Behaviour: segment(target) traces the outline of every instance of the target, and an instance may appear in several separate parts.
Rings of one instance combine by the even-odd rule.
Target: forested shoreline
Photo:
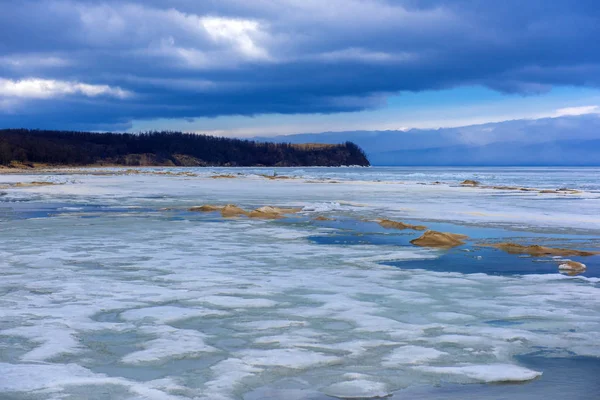
[[[103,165],[144,166],[330,166],[352,165],[369,166],[369,161],[361,148],[351,142],[333,145],[273,143],[168,131],[133,134],[119,133],[102,133],[14,129],[0,130],[0,165],[6,166],[19,165],[32,166],[36,164],[79,166]]]

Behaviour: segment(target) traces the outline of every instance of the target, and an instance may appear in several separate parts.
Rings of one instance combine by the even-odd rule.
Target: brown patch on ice
[[[235,217],[247,214],[246,211],[234,205],[229,204],[225,206],[207,205],[198,206],[189,208],[188,211],[197,212],[220,212],[223,217],[227,218],[231,217]]]
[[[520,188],[519,187],[511,186],[487,186],[484,188],[489,188],[497,190],[510,190],[514,191],[516,190],[520,190]]]
[[[299,208],[282,208],[269,206],[265,206],[254,210],[248,213],[248,217],[252,218],[263,219],[279,219],[283,218],[285,214],[294,214],[302,210]]]
[[[570,260],[563,260],[558,268],[560,272],[573,276],[578,275],[586,271],[586,265],[582,263]]]
[[[142,171],[138,169],[124,169],[126,170],[119,171],[115,171],[115,174],[132,175],[134,175],[142,173]],[[99,172],[101,171],[96,171]]]
[[[485,216],[488,215],[482,212],[466,212],[464,213],[468,215],[479,216]]]
[[[483,244],[482,247],[493,247],[504,251],[510,254],[528,254],[532,256],[591,256],[600,254],[600,252],[581,251],[572,249],[554,248],[537,245],[532,245],[526,246],[513,243],[499,243],[495,244]]]
[[[496,186],[477,186],[483,189],[489,189],[510,191],[537,192],[543,194],[577,194],[582,192],[578,190],[565,188],[557,189],[544,189],[524,187],[512,186],[494,185]]]
[[[526,191],[526,192],[539,190],[537,189],[523,187],[509,186],[482,186],[482,188],[499,190],[516,191]]]
[[[209,205],[204,205],[200,206],[197,206],[189,208],[188,211],[197,212],[213,212],[220,211],[224,208],[223,206]]]
[[[308,180],[304,181],[304,183],[321,184],[338,184],[342,182],[334,180],[328,179],[322,179],[320,180]]]
[[[241,208],[237,206],[232,204],[228,204],[221,209],[221,213],[222,217],[226,218],[230,218],[248,215],[246,211]]]
[[[426,226],[407,224],[399,221],[395,221],[387,219],[382,219],[378,221],[379,225],[387,229],[400,229],[398,230],[410,229],[419,231],[423,231],[427,229],[427,227]]]
[[[284,208],[268,206],[266,206],[259,209],[257,210],[264,209],[269,209],[274,211],[275,212],[286,214],[298,213],[298,212],[302,211],[302,208],[296,208],[290,207]]]
[[[451,248],[465,244],[463,240],[468,238],[468,236],[460,234],[456,234],[444,232],[430,230],[427,231],[420,237],[411,241],[412,244],[423,247],[444,248]]]
[[[579,194],[583,192],[578,190],[565,188],[561,188],[559,189],[531,189],[531,191],[537,190],[540,194]]]
[[[296,178],[288,176],[280,175],[271,175],[261,174],[260,176],[270,180],[287,180],[294,179]]]
[[[281,219],[285,217],[282,214],[278,213],[265,212],[254,210],[253,210],[246,215],[250,218],[257,219],[264,219],[268,220]]]
[[[220,206],[207,204],[207,205],[198,206],[189,208],[188,210],[194,212],[220,212],[223,218],[228,218],[246,216],[250,218],[263,219],[278,219],[283,218],[287,214],[291,214],[299,212],[303,209],[299,208],[283,208],[268,206],[261,207],[249,212],[235,205],[231,204]]]
[[[147,172],[151,175],[157,175],[176,176],[180,176],[197,177],[198,175],[194,173],[190,172],[182,171],[182,172],[162,171],[149,171],[151,172]]]
[[[479,181],[471,180],[464,180],[461,184],[461,185],[466,186],[479,186],[480,182]]]
[[[229,174],[224,174],[220,175],[214,175],[210,177],[213,179],[233,179],[237,178],[237,176]]]
[[[57,185],[57,184],[53,182],[34,181],[32,182],[19,182],[14,184],[13,187],[33,187],[46,186]]]
[[[564,188],[561,188],[557,189],[557,192],[562,193],[573,194],[577,194],[582,193],[581,191],[574,189]]]
[[[547,189],[539,190],[539,193],[544,194],[579,194],[583,193],[582,191],[574,189],[560,188],[562,189],[555,189],[557,190],[551,189]]]
[[[333,221],[334,219],[323,216],[318,216],[312,219],[315,221]]]

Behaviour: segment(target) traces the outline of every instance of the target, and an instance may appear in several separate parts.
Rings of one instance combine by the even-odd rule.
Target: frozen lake
[[[571,258],[588,264],[587,272],[576,276],[558,274],[558,262],[548,257],[520,257],[476,245],[502,241],[600,251],[600,169],[538,168],[427,168],[185,169],[149,168],[133,174],[117,169],[0,175],[0,398],[19,400],[64,399],[101,399],[320,400],[336,398],[450,399],[547,398],[559,392],[562,399],[595,399],[600,386],[596,378],[600,370],[600,256]],[[467,244],[451,251],[420,248],[409,243],[423,232],[385,229],[374,222],[379,217],[421,224],[433,229],[469,235]],[[267,205],[302,208],[301,212],[276,221],[221,217],[219,213],[189,212],[189,206],[235,204],[248,210]],[[515,186],[534,190],[503,190],[459,186],[467,178],[492,186]],[[55,182],[51,185],[15,186],[15,182]],[[575,189],[572,193],[539,193],[544,189]],[[234,178],[211,178],[230,173]],[[320,215],[332,221],[314,221]]]

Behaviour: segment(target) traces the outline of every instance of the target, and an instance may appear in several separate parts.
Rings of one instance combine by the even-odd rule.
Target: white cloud
[[[235,68],[247,61],[256,62],[274,61],[267,46],[271,38],[266,27],[257,21],[250,19],[217,17],[204,15],[188,14],[172,9],[165,11],[150,9],[140,9],[140,13],[145,13],[147,20],[153,20],[157,28],[148,28],[147,31],[155,30],[154,34],[146,38],[147,42],[143,47],[134,48],[132,52],[137,55],[166,58],[170,66],[176,65],[188,68],[204,70],[209,69],[228,69]]]
[[[0,56],[0,65],[8,66],[8,67],[16,69],[34,67],[51,68],[68,66],[72,63],[68,60],[60,57],[35,54],[24,54],[26,55]]]
[[[69,95],[81,95],[89,97],[106,96],[121,98],[131,97],[132,93],[117,87],[113,87],[106,85],[97,85],[75,82],[33,78],[20,80],[12,80],[0,78],[0,96],[9,97],[40,99],[45,99]]]
[[[567,116],[576,116],[580,115],[596,113],[600,113],[600,106],[594,105],[589,106],[585,106],[573,107],[562,108],[555,111],[554,117]]]
[[[81,4],[77,4],[76,9],[82,29],[82,34],[81,38],[91,45],[108,45],[119,42],[126,38],[125,40],[132,40],[136,36],[127,31],[128,25],[132,22],[127,20],[125,13],[121,10],[111,7],[106,4],[91,6]],[[126,6],[125,10],[130,12],[142,9],[135,6]],[[57,3],[64,7],[70,7],[70,3]],[[144,15],[139,15],[140,20],[144,20]]]
[[[206,69],[215,66],[219,61],[218,59],[210,57],[203,51],[193,48],[188,48],[177,46],[174,37],[167,37],[169,38],[164,38],[156,45],[151,45],[148,49],[138,52],[142,55],[148,54],[147,55],[171,58],[175,58],[185,66],[198,69]]]
[[[166,128],[179,124],[179,119],[206,117],[198,122],[198,129],[260,131],[263,127],[241,120],[238,128],[229,120],[217,123],[207,117],[245,115],[255,117],[274,133],[329,130],[421,128],[460,126],[509,119],[577,115],[600,110],[579,105],[599,104],[598,95],[588,100],[573,95],[578,87],[600,88],[600,52],[596,51],[594,13],[582,7],[574,7],[563,1],[555,7],[534,4],[524,13],[511,13],[510,3],[434,0],[231,0],[207,1],[181,0],[29,0],[26,7],[17,6],[18,1],[0,1],[0,30],[10,33],[10,40],[3,41],[0,57],[0,95],[2,109],[15,109],[29,98],[102,97],[104,108],[98,111],[98,118],[109,123],[121,123],[124,119],[147,120],[151,129],[157,118],[173,118]],[[475,86],[537,96],[533,99],[510,96],[499,107],[492,96],[468,93],[438,102],[432,94],[412,102],[391,99],[389,108],[384,107],[384,97]],[[78,113],[74,102],[62,105],[58,100],[51,110],[66,116],[62,122],[49,113],[39,117],[47,123],[85,126],[87,120],[96,120],[89,113]],[[144,95],[144,102],[114,107],[107,98],[127,97],[126,89]],[[580,29],[554,24],[558,15]],[[545,96],[563,96],[565,101],[540,102]],[[549,89],[566,85],[565,90],[552,94]],[[10,123],[30,123],[15,116]],[[37,108],[26,108],[32,116],[38,112]],[[89,85],[107,81],[111,86]],[[539,27],[552,27],[554,35]],[[589,44],[582,52],[579,43]],[[275,118],[276,124],[265,121]]]
[[[257,21],[242,19],[237,19],[213,17],[204,17],[201,21],[208,34],[215,43],[225,43],[229,44],[238,50],[243,55],[252,59],[268,59],[269,57],[267,50],[259,46],[256,41],[256,36],[260,35],[262,30],[260,25]]]
[[[271,56],[268,47],[271,37],[265,24],[251,18],[243,18],[225,17],[211,14],[186,12],[173,8],[163,9],[137,4],[127,4],[77,5],[79,23],[82,27],[82,38],[86,45],[108,47],[118,46],[136,56],[144,55],[165,57],[179,61],[187,67],[202,69],[233,65],[247,61],[271,60]]]
[[[199,78],[181,78],[177,77],[159,78],[140,76],[130,74],[117,76],[118,79],[127,83],[131,83],[139,85],[146,85],[150,87],[172,89],[190,92],[208,92],[213,91],[225,85],[223,84],[218,84],[215,82],[210,80]]]
[[[326,61],[334,62],[345,61],[355,61],[380,63],[387,62],[405,62],[417,59],[417,55],[409,53],[406,52],[394,53],[371,51],[360,48],[348,48],[346,49],[322,53],[314,57],[308,57],[311,58],[320,59]]]

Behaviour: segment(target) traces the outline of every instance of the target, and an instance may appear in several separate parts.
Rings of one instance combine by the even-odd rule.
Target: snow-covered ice
[[[454,222],[486,227],[504,227],[591,236],[600,234],[600,191],[580,177],[573,179],[585,193],[554,199],[527,192],[507,194],[490,190],[458,187],[459,180],[475,178],[467,171],[426,171],[417,176],[403,169],[395,175],[391,169],[307,169],[290,171],[291,180],[265,180],[260,169],[237,170],[241,177],[222,181],[208,178],[219,169],[195,170],[198,176],[128,175],[63,175],[56,178],[60,185],[1,189],[0,207],[0,391],[16,399],[76,398],[82,393],[108,393],[113,399],[255,399],[261,393],[290,393],[290,398],[311,399],[319,393],[344,398],[382,397],[417,384],[531,381],[544,371],[521,366],[515,356],[539,351],[572,356],[600,357],[600,281],[596,278],[558,275],[505,275],[469,274],[400,268],[404,261],[437,259],[440,251],[388,243],[324,244],[311,238],[343,234],[368,220],[383,218]],[[301,207],[302,212],[283,220],[222,219],[218,213],[187,213],[191,205],[230,203],[251,209],[265,205]],[[545,172],[485,172],[475,177],[496,184],[534,185],[538,174],[542,187],[567,186],[568,170],[552,181]],[[0,176],[0,184],[40,180],[34,176]],[[317,214],[347,221],[345,225],[311,220]],[[435,179],[455,182],[447,185],[418,185]],[[342,183],[311,183],[325,177]]]

